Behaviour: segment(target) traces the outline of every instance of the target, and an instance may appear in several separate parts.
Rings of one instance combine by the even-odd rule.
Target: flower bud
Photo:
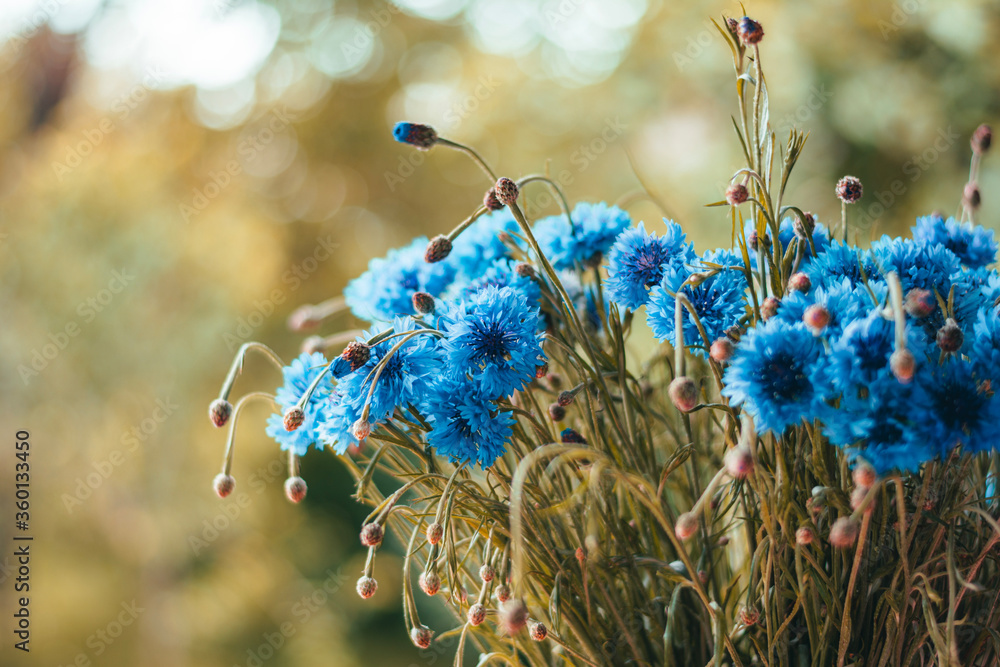
[[[419,648],[424,649],[428,648],[431,645],[434,632],[425,626],[419,626],[411,629],[410,635],[412,643]]]
[[[384,530],[381,524],[375,523],[368,523],[363,526],[360,535],[360,540],[363,546],[371,548],[378,548],[382,543],[384,536]]]
[[[304,422],[305,416],[303,409],[297,406],[291,406],[285,412],[283,418],[283,425],[286,431],[296,431],[302,424]]]
[[[500,621],[501,625],[508,635],[513,635],[519,632],[526,626],[529,616],[527,607],[523,601],[519,600],[509,600],[501,605],[500,614]]]
[[[483,203],[485,208],[489,211],[496,211],[502,209],[504,206],[497,197],[495,187],[491,187],[484,196]]]
[[[765,233],[762,240],[758,235],[756,229],[751,229],[751,230],[748,236],[748,247],[754,252],[756,252],[762,242],[764,250],[769,250],[771,247],[771,240],[769,234]]]
[[[760,618],[759,611],[752,607],[742,607],[739,612],[739,619],[742,624],[747,627],[753,627],[759,622]]]
[[[725,459],[725,464],[727,472],[730,476],[736,479],[743,479],[753,470],[753,459],[749,448],[744,445],[737,445],[726,452]]]
[[[377,582],[374,578],[363,576],[357,580],[356,589],[359,596],[364,599],[370,599],[375,593],[377,589]]]
[[[507,601],[511,598],[511,590],[506,584],[502,584],[498,586],[495,592],[495,596],[499,603],[503,603]]]
[[[538,642],[542,641],[547,637],[548,631],[546,626],[540,622],[530,624],[529,628],[529,632],[531,639]]]
[[[318,335],[311,335],[304,339],[301,345],[301,352],[308,354],[321,353],[325,350],[326,345],[323,337]]]
[[[692,512],[686,512],[679,516],[675,525],[675,534],[678,539],[685,541],[689,539],[694,535],[698,528],[698,518],[696,514]]]
[[[560,435],[562,443],[567,444],[586,444],[585,438],[577,431],[571,428],[567,428],[562,431]]]
[[[863,187],[861,181],[857,178],[853,176],[845,176],[838,181],[835,189],[836,195],[841,201],[848,204],[852,204],[860,200],[863,194]]]
[[[479,603],[476,603],[469,608],[467,615],[468,621],[473,627],[478,626],[485,620],[486,614],[486,609],[484,605]]]
[[[560,422],[566,417],[566,409],[557,403],[553,403],[548,408],[548,414],[551,420],[555,422]]]
[[[853,511],[857,511],[860,509],[868,495],[870,488],[858,486],[852,492],[850,498],[851,507]],[[874,507],[874,498],[873,501],[869,503],[865,510],[865,514],[873,512]]]
[[[286,496],[290,502],[298,504],[304,499],[307,493],[307,485],[304,479],[298,476],[288,477],[284,485],[284,489]]]
[[[220,428],[224,426],[228,421],[233,411],[233,406],[226,399],[218,398],[211,403],[209,409],[209,416],[211,421],[215,427]]]
[[[904,302],[904,311],[915,318],[923,318],[928,316],[933,312],[937,305],[934,296],[930,290],[919,288],[913,288],[907,293]]]
[[[307,304],[299,307],[290,314],[286,322],[287,327],[291,331],[300,333],[314,330],[320,326],[322,319],[318,317],[315,308],[311,305]]]
[[[486,583],[492,582],[496,574],[495,570],[489,563],[482,565],[479,571],[479,575],[482,581]]]
[[[418,291],[413,294],[412,298],[412,302],[415,312],[421,315],[429,315],[435,313],[435,305],[434,298],[427,292]]]
[[[739,39],[738,30],[738,21],[734,18],[730,17],[726,17],[726,26],[731,35],[735,38]]]
[[[963,202],[968,209],[975,211],[981,204],[981,193],[977,183],[972,180],[965,185],[963,192]]]
[[[496,182],[495,189],[497,199],[503,204],[508,206],[516,202],[519,195],[519,190],[517,184],[509,178],[502,177]]]
[[[444,532],[443,527],[441,524],[435,521],[429,524],[426,530],[426,538],[431,545],[435,545],[439,543],[443,537]]]
[[[911,381],[915,372],[916,361],[914,355],[907,349],[895,350],[891,355],[889,361],[890,369],[899,382],[905,384]]]
[[[808,243],[808,239],[812,236],[815,229],[815,217],[812,213],[804,212],[804,219],[797,216],[792,219],[793,230],[796,237]]]
[[[815,532],[810,526],[802,526],[796,532],[796,544],[803,546],[807,546],[811,544],[815,538]]]
[[[452,242],[447,236],[439,235],[429,241],[425,254],[425,261],[428,263],[435,263],[446,259],[452,250]]]
[[[213,487],[216,494],[221,498],[225,498],[231,494],[235,487],[235,478],[225,473],[220,473],[213,479]]]
[[[365,343],[358,341],[352,341],[345,347],[340,356],[350,363],[351,372],[363,366],[370,360],[371,352],[370,346]]]
[[[537,366],[536,365],[535,374],[536,379],[540,379],[545,377],[548,374],[549,366],[547,362],[541,365]]]
[[[557,400],[559,406],[566,407],[572,404],[575,398],[575,393],[568,390],[564,390],[558,395]]]
[[[725,195],[726,201],[732,206],[737,206],[747,201],[749,196],[748,190],[745,185],[738,183],[733,183],[727,189]]]
[[[393,134],[394,138],[397,142],[409,144],[421,150],[427,150],[437,143],[439,137],[434,129],[427,125],[405,122],[398,122],[393,129]]]
[[[794,273],[789,280],[788,287],[789,291],[808,293],[812,286],[811,280],[808,275],[802,272]]]
[[[738,22],[737,31],[738,35],[743,44],[750,46],[758,44],[762,39],[764,35],[764,31],[760,23],[746,16],[745,16]]]
[[[831,319],[831,315],[828,309],[821,304],[813,304],[806,309],[803,315],[803,320],[807,326],[811,329],[815,336],[822,333],[830,323]]]
[[[849,517],[841,517],[835,521],[831,529],[829,539],[830,544],[837,548],[848,548],[854,544],[859,534],[859,526],[856,520]]]
[[[698,390],[697,386],[691,378],[686,376],[680,376],[673,379],[668,388],[668,394],[675,407],[680,411],[686,413],[694,409],[699,404]]]
[[[359,418],[352,426],[352,435],[358,442],[362,442],[368,438],[371,432],[371,423],[367,420],[363,418]]]
[[[441,583],[438,575],[435,572],[431,571],[422,573],[419,578],[419,586],[426,595],[433,596],[439,592]]]
[[[760,307],[761,315],[765,322],[776,314],[781,303],[780,300],[773,296],[768,296],[763,302]]]
[[[852,477],[856,486],[867,489],[873,487],[877,480],[877,475],[875,469],[869,464],[865,462],[859,462],[852,471]]]
[[[710,357],[719,363],[725,363],[731,358],[734,352],[735,348],[732,342],[727,338],[719,338],[713,342],[710,348]]]
[[[979,155],[985,154],[989,149],[991,145],[992,133],[991,127],[987,124],[981,124],[974,132],[971,139],[971,145],[973,152]]]
[[[957,352],[962,346],[964,342],[964,334],[954,319],[948,318],[945,323],[937,332],[936,339],[938,347],[945,353]]]

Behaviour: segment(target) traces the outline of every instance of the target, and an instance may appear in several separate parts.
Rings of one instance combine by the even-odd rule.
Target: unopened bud
[[[344,359],[349,362],[352,372],[363,366],[370,360],[371,352],[370,346],[363,342],[357,341],[352,341],[346,345],[340,356]]]
[[[235,487],[235,478],[225,473],[220,473],[213,479],[213,487],[216,494],[221,498],[225,498],[231,494]]]
[[[322,353],[326,347],[324,339],[322,336],[312,335],[304,339],[301,345],[301,351],[307,354]]]
[[[675,534],[678,539],[685,541],[689,539],[694,535],[698,528],[698,518],[696,514],[692,512],[686,512],[679,516],[675,525]]]
[[[476,603],[469,608],[467,615],[468,620],[470,625],[474,626],[478,626],[485,620],[486,614],[486,609],[484,605],[479,603]]]
[[[536,379],[540,379],[544,377],[548,374],[549,367],[548,363],[543,363],[542,365],[536,366],[535,375]]]
[[[534,268],[531,264],[524,262],[520,262],[515,265],[515,271],[518,276],[522,278],[533,278],[537,274]]]
[[[559,406],[566,407],[573,403],[575,397],[575,393],[568,390],[564,390],[558,395],[557,400]]]
[[[806,309],[803,315],[803,320],[816,336],[822,333],[830,323],[831,319],[830,311],[824,306],[820,304],[813,304]]]
[[[829,538],[830,544],[837,548],[848,548],[854,544],[859,534],[859,526],[857,521],[849,517],[841,517],[835,521],[831,529]]]
[[[738,23],[737,32],[740,39],[745,45],[750,46],[758,44],[762,39],[764,35],[764,31],[760,23],[748,17],[744,16]]]
[[[804,219],[797,216],[794,217],[792,222],[793,230],[797,238],[807,242],[812,235],[815,229],[815,216],[808,212],[804,212]]]
[[[586,444],[585,438],[577,431],[571,428],[566,428],[561,432],[560,437],[563,444]]]
[[[939,348],[946,353],[956,352],[961,348],[964,342],[964,334],[954,319],[948,318],[945,323],[937,332],[936,339]]]
[[[911,381],[915,372],[916,361],[914,355],[907,349],[896,350],[891,354],[889,362],[890,369],[899,382],[905,384]]]
[[[363,526],[360,535],[360,540],[363,546],[371,548],[378,548],[382,543],[384,536],[384,530],[381,524],[375,523],[368,523]]]
[[[415,312],[421,315],[429,315],[435,313],[435,305],[434,298],[427,292],[418,291],[413,294],[412,298],[412,302]]]
[[[489,563],[482,565],[479,571],[479,575],[482,581],[486,583],[492,582],[496,574],[495,570]]]
[[[299,307],[290,314],[286,323],[289,330],[300,333],[314,330],[320,326],[322,320],[317,314],[315,308],[311,305],[304,305]]]
[[[802,272],[794,273],[789,280],[788,287],[789,291],[808,293],[812,286],[811,280],[808,275]]]
[[[742,624],[747,627],[756,626],[760,619],[760,614],[754,607],[742,607],[739,612],[739,618]]]
[[[283,418],[283,425],[286,431],[296,431],[302,424],[304,422],[305,416],[303,409],[297,406],[292,406],[285,411]]]
[[[974,210],[978,209],[981,204],[981,193],[977,183],[970,180],[965,186],[963,192],[963,202],[967,208]]]
[[[869,464],[865,462],[859,462],[852,471],[852,477],[854,482],[858,487],[862,487],[866,489],[871,488],[877,482],[877,474],[874,468]]]
[[[371,424],[367,419],[360,418],[352,425],[352,435],[358,442],[362,442],[368,438],[371,432]]]
[[[745,185],[738,183],[734,183],[727,188],[725,196],[727,202],[732,206],[737,206],[747,201],[749,197],[748,191]]]
[[[429,648],[432,642],[434,632],[425,626],[419,626],[411,629],[410,635],[412,643],[419,648],[424,649]]]
[[[985,154],[989,149],[991,145],[992,135],[992,131],[991,126],[982,123],[974,132],[971,139],[971,146],[973,151],[980,155]]]
[[[485,208],[490,211],[496,211],[503,208],[504,204],[500,202],[496,195],[495,187],[491,187],[484,196],[483,204]]]
[[[923,318],[928,316],[933,312],[937,305],[934,297],[931,291],[920,288],[913,288],[907,293],[904,302],[904,311],[915,318]]]
[[[425,261],[428,263],[435,263],[444,260],[450,253],[452,249],[452,242],[447,236],[439,235],[429,241],[425,254]]]
[[[419,578],[419,586],[424,593],[429,596],[434,596],[439,592],[441,583],[439,577],[434,571],[422,573]]]
[[[526,626],[529,616],[527,607],[523,601],[519,600],[509,600],[502,605],[500,611],[500,617],[501,625],[508,635],[514,635],[519,632]]]
[[[548,410],[548,414],[551,420],[555,422],[560,422],[566,417],[566,409],[557,403],[549,404]]]
[[[496,599],[501,603],[508,601],[511,597],[511,589],[506,584],[502,584],[498,586],[495,592]]]
[[[432,127],[422,124],[406,122],[398,122],[393,129],[393,134],[394,138],[397,142],[409,144],[421,150],[429,150],[438,140],[438,136],[436,131]]]
[[[359,596],[364,599],[370,599],[375,593],[377,589],[377,582],[374,578],[363,576],[357,580],[356,589]]]
[[[713,342],[710,348],[710,357],[719,363],[727,363],[734,353],[735,347],[731,341],[727,338],[719,338]]]
[[[542,641],[547,637],[548,631],[546,626],[540,622],[530,624],[529,631],[531,639],[538,642]]]
[[[857,178],[853,176],[845,176],[838,181],[835,189],[836,195],[842,201],[848,204],[852,204],[860,200],[863,194],[863,189],[861,181]]]
[[[815,540],[815,532],[811,527],[803,526],[796,531],[796,544],[803,546],[808,546]]]
[[[426,532],[426,536],[428,541],[431,545],[435,545],[439,543],[443,537],[444,531],[443,526],[439,523],[435,521],[428,525]]]
[[[508,206],[516,202],[519,195],[519,190],[517,184],[509,178],[501,177],[497,182],[495,186],[496,196],[501,203]]]
[[[233,406],[226,399],[218,398],[211,403],[209,409],[209,416],[211,421],[215,427],[220,428],[224,426],[228,421],[233,411]]]
[[[773,296],[768,296],[763,302],[760,307],[761,315],[765,322],[776,314],[780,305],[780,300]]]
[[[736,479],[743,479],[753,470],[753,459],[749,448],[743,445],[739,445],[730,449],[725,456],[725,462],[727,473],[732,477]]]
[[[852,510],[857,511],[861,508],[869,494],[870,488],[858,486],[851,492],[850,501]],[[865,513],[871,513],[874,508],[874,497],[873,501],[869,503],[865,509]]]
[[[307,493],[307,485],[304,479],[298,476],[288,477],[284,485],[284,489],[286,496],[290,502],[298,504],[304,499]]]
[[[699,402],[697,385],[690,377],[684,376],[675,377],[668,387],[668,394],[675,407],[680,411],[686,413],[691,411],[697,406]]]

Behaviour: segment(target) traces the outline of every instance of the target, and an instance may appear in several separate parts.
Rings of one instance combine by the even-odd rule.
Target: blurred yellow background
[[[438,148],[423,154],[392,141],[391,127],[398,119],[429,123],[445,136],[475,146],[504,176],[550,171],[573,200],[614,201],[646,183],[702,249],[729,243],[728,212],[702,206],[718,199],[741,160],[729,117],[736,112],[730,53],[708,19],[741,11],[736,3],[635,0],[407,0],[399,3],[304,0],[20,0],[0,7],[0,352],[2,360],[0,483],[0,599],[4,618],[0,665],[284,666],[450,664],[449,646],[419,652],[409,644],[400,613],[399,543],[383,549],[376,564],[379,592],[364,604],[353,590],[365,557],[356,537],[366,511],[351,500],[351,480],[332,454],[313,452],[302,463],[310,494],[301,507],[283,498],[284,459],[262,430],[267,409],[257,404],[241,419],[235,459],[236,493],[221,502],[212,491],[226,439],[205,417],[239,343],[260,339],[290,360],[302,341],[284,325],[295,305],[333,297],[375,257],[419,234],[443,233],[475,209],[489,183],[464,156]],[[968,171],[968,136],[977,125],[1000,117],[1000,9],[995,1],[826,1],[748,4],[767,32],[761,49],[779,141],[794,123],[811,133],[787,199],[827,221],[840,215],[832,184],[846,172],[863,178],[866,198],[850,212],[865,237],[904,233],[918,214],[956,209]],[[13,441],[19,428],[31,432],[31,653],[13,650]],[[983,164],[981,223],[997,228],[1000,163],[991,154]],[[234,394],[276,388],[280,378],[261,358],[251,358]],[[629,209],[655,228],[661,214],[646,200]],[[556,211],[538,191],[526,195],[535,216]],[[428,621],[445,628],[444,610],[427,603]],[[328,332],[357,325],[345,318],[329,324]]]

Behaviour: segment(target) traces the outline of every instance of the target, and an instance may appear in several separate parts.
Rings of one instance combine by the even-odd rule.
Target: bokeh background
[[[242,666],[450,664],[449,648],[419,652],[409,644],[402,624],[398,543],[381,550],[377,564],[378,594],[364,604],[353,591],[365,557],[356,538],[365,511],[352,501],[350,479],[332,455],[314,451],[302,463],[311,491],[302,506],[291,506],[282,495],[285,461],[262,431],[268,408],[253,406],[241,421],[236,454],[237,493],[221,503],[211,491],[226,439],[205,417],[239,343],[255,338],[290,360],[302,341],[284,325],[295,305],[333,297],[375,257],[419,234],[443,233],[474,209],[488,184],[462,155],[439,148],[423,154],[391,141],[391,126],[401,119],[430,123],[444,135],[475,146],[504,175],[548,172],[562,181],[571,200],[617,200],[646,187],[687,230],[699,249],[729,243],[727,212],[702,206],[719,199],[740,158],[729,118],[736,111],[730,54],[708,19],[740,12],[736,3],[641,0],[373,0],[4,0],[0,5],[0,384],[0,566],[4,665]],[[840,215],[832,184],[846,172],[863,178],[866,196],[851,212],[863,241],[884,233],[904,233],[918,214],[955,211],[968,171],[968,136],[978,123],[1000,120],[1000,6],[984,0],[829,0],[817,2],[752,2],[748,9],[766,28],[762,54],[778,135],[797,124],[811,134],[787,199],[827,221]],[[12,650],[13,440],[17,429],[30,430],[32,478],[31,654]],[[998,226],[1000,163],[992,154],[984,163],[982,223]],[[252,357],[235,393],[277,386],[276,370]],[[631,197],[630,211],[655,229],[662,214],[650,201]],[[537,216],[555,211],[550,203],[528,191],[529,210]],[[448,627],[442,611],[427,603],[430,626]],[[328,323],[329,332],[357,325],[345,318]]]

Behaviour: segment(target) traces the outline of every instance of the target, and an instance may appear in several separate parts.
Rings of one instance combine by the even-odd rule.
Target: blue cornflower
[[[930,409],[918,416],[923,437],[937,446],[942,457],[947,457],[953,448],[960,445],[966,451],[973,453],[995,448],[1000,437],[1000,403],[991,386],[975,376],[973,363],[953,356],[942,365],[925,364],[914,379],[926,390],[930,403]]]
[[[440,373],[441,359],[436,337],[429,333],[419,333],[410,337],[403,335],[389,338],[371,347],[371,354],[367,363],[339,380],[327,410],[327,420],[319,429],[321,437],[340,454],[356,441],[351,433],[351,427],[360,417],[371,393],[368,421],[373,425],[390,417],[396,408],[419,404],[428,393],[430,385]],[[393,320],[392,333],[401,334],[427,330],[417,326],[409,317]],[[377,366],[398,344],[403,344],[385,364],[372,391]],[[358,340],[366,340],[390,328],[381,325]]]
[[[637,309],[648,301],[650,288],[659,284],[668,269],[682,269],[684,265],[694,259],[693,246],[686,240],[686,236],[678,223],[665,220],[667,231],[663,236],[647,233],[642,222],[635,228],[629,229],[618,236],[609,254],[608,277],[605,283],[606,292],[609,298],[623,308]]]
[[[867,388],[865,397],[845,396],[841,401],[839,409],[828,408],[823,412],[824,432],[833,444],[846,448],[852,459],[859,457],[871,464],[880,474],[896,469],[904,471],[915,471],[924,463],[936,457],[939,452],[933,442],[927,439],[918,427],[918,422],[930,409],[930,401],[920,384],[913,382],[903,385],[890,375],[878,375]]]
[[[839,282],[843,278],[848,278],[853,286],[862,284],[866,278],[870,283],[884,280],[880,269],[870,252],[838,241],[833,241],[822,251],[805,267],[804,271],[811,279],[813,286],[825,287],[834,282]]]
[[[974,326],[974,334],[970,356],[979,379],[990,381],[995,390],[1000,388],[1000,320],[994,307],[980,309],[977,320]]]
[[[692,274],[692,269],[699,272],[705,268],[703,262],[731,267],[737,258],[729,250],[706,253],[700,262],[696,259],[693,265],[679,270],[671,270],[651,292],[647,310],[647,321],[653,333],[661,342],[665,340],[675,343],[675,323],[676,295],[679,290],[690,300],[708,337],[708,344],[720,337],[745,314],[745,298],[746,282],[745,277],[740,271],[724,269],[712,275],[696,286],[689,285],[681,286]],[[696,354],[705,356],[705,342],[691,313],[684,309],[683,316],[683,333],[685,344]]]
[[[952,276],[961,271],[961,262],[955,254],[941,245],[929,245],[918,243],[910,239],[891,238],[886,235],[871,245],[871,251],[883,274],[895,270],[899,276],[904,294],[915,287],[937,292],[946,298],[952,283]]]
[[[513,235],[521,231],[508,207],[480,217],[466,229],[454,240],[452,249],[448,259],[458,268],[460,274],[467,279],[473,279],[500,260],[512,258],[510,249],[498,238],[501,231]]]
[[[752,416],[759,432],[783,432],[786,427],[814,418],[822,398],[810,380],[815,365],[821,361],[822,347],[816,336],[802,324],[789,325],[775,318],[751,329],[737,345],[735,354],[725,373],[723,395],[729,397],[733,405],[743,405],[744,410]]]
[[[440,321],[446,337],[442,343],[447,362],[455,377],[467,374],[475,381],[484,395],[490,398],[499,398],[521,389],[534,377],[536,367],[544,361],[539,333],[539,310],[529,305],[524,295],[511,287],[498,288],[490,286],[481,290],[443,316]]]
[[[507,442],[511,435],[514,421],[509,412],[498,411],[497,406],[483,394],[475,383],[466,377],[442,381],[429,393],[423,408],[433,428],[427,436],[430,444],[434,446],[439,454],[446,456],[457,462],[468,460],[478,462],[482,468],[489,468],[505,451]]]
[[[885,318],[876,310],[871,310],[868,316],[852,321],[845,326],[841,335],[831,343],[831,349],[827,362],[817,367],[814,381],[817,385],[826,387],[830,397],[841,395],[846,399],[856,398],[877,381],[887,377],[895,379],[889,368],[889,358],[895,349],[895,326],[893,321]]]
[[[355,316],[366,321],[392,321],[395,317],[407,315],[413,312],[412,297],[415,292],[422,291],[436,297],[440,295],[452,281],[456,272],[455,266],[449,261],[430,263],[425,261],[424,256],[428,242],[427,237],[418,237],[407,246],[389,251],[386,257],[371,260],[367,271],[349,283],[344,292],[346,302]]]
[[[565,215],[552,216],[539,220],[532,231],[542,251],[556,269],[572,269],[578,264],[587,264],[607,253],[618,236],[631,226],[631,219],[626,212],[614,206],[609,206],[603,202],[594,204],[581,202],[571,211],[575,230],[571,229],[569,222]]]
[[[994,231],[986,229],[979,225],[974,226],[971,222],[961,223],[952,218],[945,219],[939,215],[917,217],[917,223],[913,230],[913,239],[918,243],[929,245],[941,244],[956,255],[964,265],[970,268],[982,268],[994,262],[998,246],[994,238]]]
[[[467,282],[457,281],[451,286],[445,296],[459,300],[463,300],[483,289],[490,286],[497,287],[510,287],[522,293],[530,305],[537,305],[541,298],[541,290],[536,279],[518,274],[512,261],[508,260],[499,260],[483,267],[476,277]]]
[[[868,290],[862,285],[854,287],[848,278],[842,278],[838,281],[831,281],[827,287],[815,287],[807,293],[795,292],[786,295],[782,300],[774,319],[790,324],[802,322],[806,309],[815,303],[823,306],[830,312],[830,321],[823,334],[829,337],[837,337],[845,326],[856,319],[866,317],[876,304]],[[876,297],[885,291],[881,287],[876,291]]]
[[[268,419],[266,433],[276,441],[284,451],[294,450],[297,455],[303,456],[311,445],[318,441],[317,429],[327,418],[325,410],[332,390],[332,377],[328,374],[319,384],[304,409],[305,419],[300,427],[293,431],[287,431],[283,424],[283,414],[272,414]],[[324,371],[328,363],[323,354],[316,352],[311,354],[303,353],[282,370],[284,384],[276,391],[276,400],[283,412],[298,403],[316,377]]]

